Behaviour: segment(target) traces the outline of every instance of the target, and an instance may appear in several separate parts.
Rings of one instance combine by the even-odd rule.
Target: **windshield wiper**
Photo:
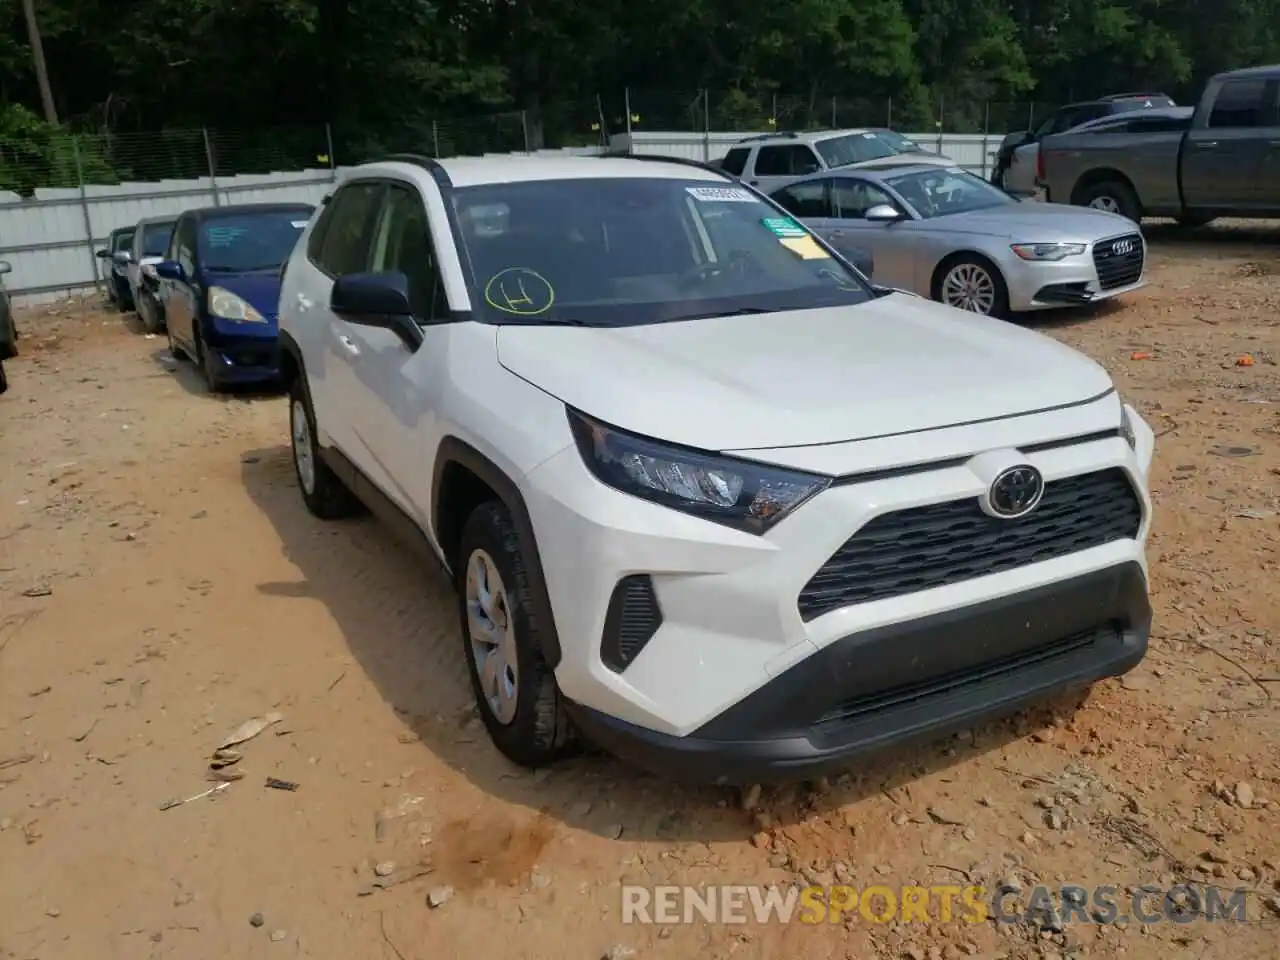
[[[681,314],[666,318],[664,322],[675,322],[691,320],[772,313],[778,311],[770,308],[752,307],[743,307],[735,309],[703,312],[699,313]]]

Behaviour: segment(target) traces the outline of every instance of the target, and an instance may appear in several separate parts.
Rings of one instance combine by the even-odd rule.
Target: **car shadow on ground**
[[[1124,297],[1118,297],[1092,304],[1064,307],[1052,310],[1034,311],[1016,316],[1012,322],[1030,329],[1041,331],[1063,329],[1090,324],[1105,322],[1107,318],[1112,317],[1123,312],[1125,308]]]
[[[189,394],[215,400],[227,401],[234,400],[277,399],[283,395],[280,386],[252,384],[227,387],[218,393],[211,393],[203,377],[193,362],[175,355],[166,346],[151,353],[151,360],[160,369],[170,374]]]
[[[682,786],[645,774],[593,749],[548,770],[533,772],[513,766],[495,750],[477,716],[463,656],[456,600],[443,571],[401,545],[387,528],[369,516],[325,524],[309,515],[300,497],[288,446],[244,451],[242,476],[247,492],[277,530],[285,557],[300,569],[302,581],[258,584],[263,595],[321,601],[341,631],[353,656],[406,727],[406,737],[416,737],[446,764],[491,796],[603,836],[616,837],[620,825],[624,839],[706,842],[747,839],[761,826],[740,808],[738,792],[727,788]],[[892,796],[896,788],[1005,746],[1054,719],[1069,719],[1084,700],[1079,693],[941,742],[900,752],[889,759],[867,762],[828,782],[765,787],[764,798],[774,823],[784,826],[874,796]]]
[[[1171,221],[1144,224],[1143,232],[1149,244],[1174,248],[1197,245],[1217,248],[1271,246],[1280,247],[1280,221],[1218,221],[1202,227],[1190,228],[1181,226]]]

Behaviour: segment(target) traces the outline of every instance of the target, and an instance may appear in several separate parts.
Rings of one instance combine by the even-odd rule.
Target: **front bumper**
[[[1139,564],[1130,562],[1062,582],[952,611],[846,636],[795,666],[685,738],[658,733],[573,703],[569,713],[586,736],[622,758],[672,780],[737,785],[819,775],[870,755],[954,732],[1133,668],[1146,653],[1151,617],[1145,576]],[[921,661],[930,664],[922,676]]]
[[[274,381],[279,376],[277,329],[275,319],[271,318],[267,324],[239,324],[222,320],[207,320],[205,331],[205,346],[222,382],[229,384],[265,383]]]
[[[829,487],[763,536],[743,533],[613,491],[588,473],[575,446],[565,449],[528,474],[522,492],[532,522],[561,648],[555,679],[582,728],[601,742],[644,763],[646,754],[685,753],[694,774],[712,752],[729,758],[711,778],[734,777],[733,768],[781,770],[841,762],[863,751],[1003,711],[1053,691],[1126,670],[1141,658],[1147,627],[1144,547],[1151,517],[1146,478],[1154,444],[1150,428],[1131,410],[1136,450],[1115,433],[1120,414],[1114,394],[1080,406],[909,436],[740,455],[831,475],[859,474]],[[952,502],[970,503],[987,489],[992,459],[1031,463],[1052,483],[1104,472],[1123,474],[1137,503],[1131,534],[997,569],[929,583],[906,576],[910,589],[801,612],[801,593],[850,538],[880,517]],[[829,714],[851,698],[879,702],[906,687],[930,687],[948,676],[964,679],[965,693],[932,698],[925,714],[900,706],[875,708],[876,718],[836,722]],[[1022,664],[1079,632],[1097,628],[1099,637],[1050,665]],[[972,676],[1007,661],[1002,678],[971,685]],[[632,618],[619,627],[623,607]]]
[[[1146,286],[1145,267],[1145,244],[1143,240],[1137,269],[1122,276],[1120,283],[1110,274],[1105,285],[1100,280],[1099,268],[1094,255],[1096,249],[1114,241],[1113,237],[1090,245],[1086,253],[1054,262],[1033,262],[1023,261],[1010,254],[1003,271],[1009,293],[1010,308],[1016,312],[1027,312],[1096,303],[1138,290]],[[1135,226],[1134,235],[1140,237]]]

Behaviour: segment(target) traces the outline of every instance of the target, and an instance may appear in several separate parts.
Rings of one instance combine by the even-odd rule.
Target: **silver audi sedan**
[[[1138,289],[1145,284],[1145,241],[1138,225],[1124,217],[1094,209],[1019,200],[958,167],[910,166],[878,171],[826,171],[796,180],[773,193],[773,199],[838,250],[849,247],[868,251],[873,258],[875,283],[911,291],[961,309],[1004,318],[1012,314],[1094,302]]]

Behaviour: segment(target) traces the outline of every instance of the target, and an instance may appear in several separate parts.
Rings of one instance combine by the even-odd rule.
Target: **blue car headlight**
[[[570,426],[586,467],[604,484],[625,493],[749,533],[763,534],[830,484],[831,478],[747,461],[649,439],[601,423],[568,408]]]
[[[215,317],[233,322],[254,323],[266,323],[266,318],[243,298],[222,287],[211,287],[208,291],[208,311]]]

